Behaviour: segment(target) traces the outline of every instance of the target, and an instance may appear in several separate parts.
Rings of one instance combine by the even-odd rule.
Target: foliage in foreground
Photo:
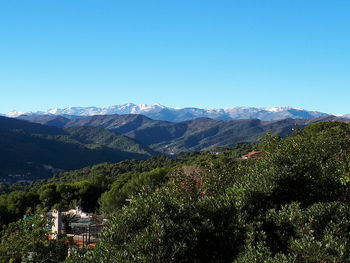
[[[13,262],[62,262],[67,256],[69,241],[68,239],[63,237],[56,240],[50,238],[50,234],[48,230],[51,228],[51,219],[37,215],[32,217],[22,219],[16,222],[9,224],[1,234],[0,251],[0,263]]]
[[[350,188],[350,126],[346,123],[326,122],[312,125],[290,137],[283,139],[268,134],[256,147],[264,152],[261,159],[239,160],[234,157],[218,157],[214,154],[206,154],[194,157],[188,156],[187,160],[167,168],[142,173],[118,175],[108,187],[99,202],[107,210],[115,211],[109,215],[109,220],[98,244],[94,249],[75,254],[65,261],[89,263],[112,262],[268,262],[276,263],[299,262],[350,262]],[[131,205],[124,205],[121,201],[126,197],[132,197]],[[137,182],[142,182],[149,187],[142,186]]]
[[[130,206],[125,207],[112,216],[99,244],[96,248],[82,255],[71,258],[71,262],[236,262],[350,262],[349,179],[350,127],[346,124],[329,122],[313,125],[289,138],[282,139],[268,135],[258,146],[264,151],[264,157],[256,160],[217,163],[206,169],[199,171],[195,169],[179,170],[166,185],[154,193],[138,197]]]

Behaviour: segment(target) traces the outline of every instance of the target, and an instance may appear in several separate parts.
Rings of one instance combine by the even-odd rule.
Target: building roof
[[[263,152],[261,151],[254,151],[250,152],[240,157],[243,159],[258,158],[260,157]]]

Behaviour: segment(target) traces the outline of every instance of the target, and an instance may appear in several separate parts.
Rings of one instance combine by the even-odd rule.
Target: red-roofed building
[[[248,159],[257,159],[262,158],[262,156],[263,152],[261,151],[254,151],[250,152],[242,156],[241,155],[241,159],[247,160]]]

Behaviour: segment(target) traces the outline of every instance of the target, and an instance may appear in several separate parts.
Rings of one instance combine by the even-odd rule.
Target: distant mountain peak
[[[5,116],[10,117],[17,117],[21,115],[27,114],[31,114],[31,112],[20,112],[16,110],[13,110],[11,111],[6,114],[5,115]]]
[[[116,105],[103,108],[93,106],[87,107],[72,107],[60,109],[58,108],[52,108],[46,111],[30,112],[21,112],[14,110],[5,115],[9,117],[17,117],[21,115],[50,115],[73,116],[111,115],[116,114],[122,115],[127,114],[140,114],[156,120],[162,120],[176,122],[190,120],[201,117],[222,120],[251,119],[258,119],[266,121],[276,120],[289,118],[296,119],[302,119],[326,116],[330,115],[329,114],[316,111],[310,111],[299,108],[294,108],[289,106],[269,107],[262,108],[248,107],[216,108],[210,109],[192,107],[180,108],[175,108],[167,107],[159,103],[149,104],[140,104],[128,103],[121,105]]]
[[[303,110],[305,109],[293,108],[289,106],[280,106],[280,107],[264,108],[266,110],[272,112],[279,112],[281,111],[293,109],[298,110]]]

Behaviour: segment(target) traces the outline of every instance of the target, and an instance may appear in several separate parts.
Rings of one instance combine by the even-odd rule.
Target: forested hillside
[[[20,117],[31,121],[53,126],[62,127],[92,126],[110,130],[119,134],[122,134],[139,142],[158,152],[166,154],[178,154],[184,151],[202,151],[209,150],[216,147],[232,147],[237,143],[256,143],[267,132],[271,132],[282,137],[291,134],[293,130],[299,129],[316,122],[334,120],[349,122],[349,119],[343,119],[332,116],[328,116],[309,119],[286,119],[274,121],[262,121],[258,119],[224,120],[217,120],[206,118],[198,118],[190,121],[176,122],[159,121],[153,120],[142,115],[128,114],[130,115],[100,115],[68,119],[60,116],[41,115],[23,116]]]
[[[34,213],[36,209],[68,208],[80,203],[86,211],[94,211],[109,220],[95,249],[83,250],[65,259],[66,255],[52,248],[49,243],[38,246],[34,253],[37,258],[44,258],[49,252],[58,255],[55,262],[261,262],[350,262],[350,216],[349,212],[350,190],[350,124],[336,122],[320,122],[309,126],[287,138],[267,134],[257,145],[241,145],[232,149],[223,149],[212,152],[186,154],[175,160],[164,157],[158,157],[143,161],[126,161],[115,164],[102,164],[75,171],[60,174],[49,180],[29,185],[18,185],[23,189],[15,191],[9,186],[3,191],[12,191],[0,196],[0,218],[3,226],[15,220],[25,213]],[[15,235],[24,236],[31,240],[40,238],[22,230],[26,221],[17,221],[1,233],[0,258],[10,261],[33,251],[33,247],[25,248],[16,242]],[[252,150],[262,151],[258,158],[242,159],[238,157]],[[31,222],[30,227],[39,229],[42,223],[39,219]],[[14,251],[15,246],[22,248],[19,253]]]
[[[52,176],[59,171],[77,169],[86,166],[103,162],[115,162],[127,159],[144,159],[156,154],[155,152],[131,139],[119,134],[113,133],[109,131],[93,127],[85,127],[61,129],[59,128],[32,123],[26,121],[2,117],[0,117],[0,179],[13,182],[18,181],[35,180]]]

